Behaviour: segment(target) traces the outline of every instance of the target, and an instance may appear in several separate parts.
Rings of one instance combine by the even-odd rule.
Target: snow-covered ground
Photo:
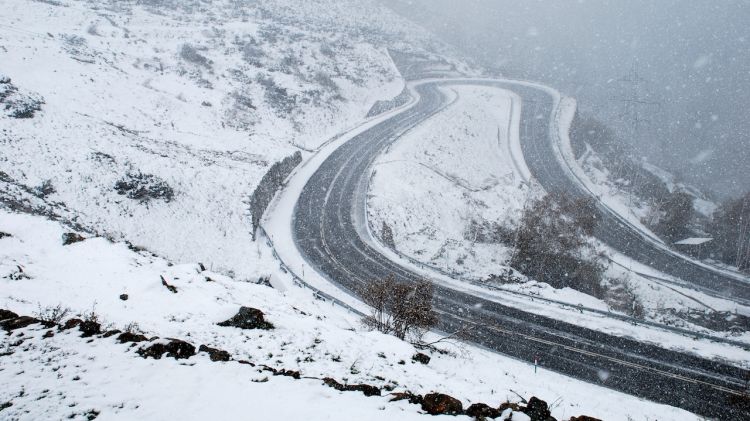
[[[0,205],[48,215],[100,236],[62,247],[60,235],[69,229],[47,219],[0,210],[0,231],[12,235],[0,239],[0,306],[28,316],[57,305],[71,308],[73,316],[96,312],[108,328],[139,327],[145,334],[179,338],[227,350],[237,359],[302,371],[303,375],[405,388],[417,393],[443,391],[468,402],[497,403],[535,395],[555,404],[553,414],[561,420],[581,413],[609,419],[697,419],[683,411],[648,402],[541,370],[535,375],[529,364],[465,345],[449,346],[450,354],[434,354],[429,366],[411,363],[414,348],[389,336],[362,330],[357,317],[294,286],[264,241],[251,242],[247,198],[270,165],[300,149],[308,160],[298,172],[314,169],[317,148],[360,125],[373,103],[397,96],[405,86],[387,49],[410,51],[429,57],[447,50],[419,28],[370,0],[260,1],[52,1],[0,0],[0,81],[23,97],[44,99],[32,119],[13,119],[4,109],[0,116]],[[411,419],[420,415],[418,406],[338,392],[311,379],[292,381],[231,363],[209,363],[204,356],[184,362],[144,360],[110,338],[87,342],[71,330],[43,340],[39,327],[10,335],[2,332],[0,364],[0,403],[13,403],[1,413],[11,419],[87,418],[94,409],[102,419],[227,418],[238,416],[309,418]],[[388,169],[412,172],[437,187],[441,208],[426,219],[442,229],[420,232],[417,220],[394,227],[405,251],[439,266],[463,257],[462,273],[482,276],[508,255],[505,247],[466,241],[463,228],[469,219],[512,221],[529,192],[508,117],[515,113],[512,94],[499,90],[462,87],[453,90],[459,100],[447,110],[454,122],[433,121],[448,137],[420,127],[392,149],[403,162],[379,162],[378,178]],[[241,304],[261,308],[276,327],[274,331],[241,331],[215,325],[235,313]],[[157,193],[150,200],[127,197],[115,187],[140,180]],[[600,327],[657,342],[663,332],[631,331],[605,320]],[[694,352],[740,359],[744,356],[699,342]],[[535,311],[565,318],[573,316],[570,310],[537,302]],[[538,288],[544,296],[574,295],[570,300],[600,307],[574,292]],[[443,55],[439,60],[447,71],[466,73],[467,65]],[[378,193],[373,199],[412,195],[401,187]],[[670,336],[663,342],[680,347],[685,338]],[[161,276],[179,291],[173,294],[161,284]],[[269,276],[273,289],[254,282]],[[464,201],[477,207],[450,210]]]
[[[391,229],[397,250],[415,259],[461,275],[484,277],[497,272],[508,259],[509,248],[497,242],[477,241],[477,235],[489,235],[471,231],[472,223],[479,226],[496,223],[513,224],[525,202],[535,194],[524,181],[523,174],[514,161],[510,145],[510,126],[514,94],[500,89],[471,86],[454,86],[448,94],[455,96],[454,102],[438,115],[406,134],[376,161],[368,199],[368,218],[373,230],[382,239],[383,224]]]
[[[106,328],[123,328],[134,322],[148,336],[172,337],[227,350],[233,357],[273,367],[299,370],[303,376],[331,377],[350,384],[365,383],[418,393],[437,391],[453,395],[467,404],[480,401],[495,405],[507,400],[518,401],[514,391],[526,397],[536,395],[553,404],[553,416],[563,420],[581,413],[609,420],[645,419],[676,420],[699,419],[689,413],[584,383],[541,369],[536,375],[531,364],[465,345],[446,345],[449,354],[432,353],[428,366],[410,361],[415,348],[390,336],[362,330],[356,316],[326,302],[315,300],[308,291],[295,287],[287,275],[276,271],[270,279],[275,288],[240,281],[200,268],[198,263],[173,264],[146,252],[136,252],[122,244],[95,237],[63,247],[61,236],[68,229],[43,218],[0,211],[0,231],[11,235],[0,239],[0,307],[31,316],[46,308],[60,304],[71,309],[71,317],[96,312]],[[419,417],[419,405],[387,402],[388,396],[367,398],[357,392],[338,392],[313,379],[292,380],[232,362],[214,364],[202,355],[184,361],[140,359],[133,348],[117,344],[113,338],[88,341],[73,330],[57,333],[51,338],[40,338],[47,330],[39,326],[11,334],[1,333],[2,349],[14,353],[0,357],[0,403],[12,403],[2,414],[10,419],[60,419],[75,414],[73,419],[85,419],[91,409],[100,413],[99,419],[147,419],[252,416],[261,419],[273,416],[314,419],[362,418],[377,419],[388,416],[404,419]],[[259,308],[276,328],[269,331],[219,327],[214,324],[233,315],[241,304]],[[261,246],[262,259],[273,265],[268,248]],[[161,276],[179,292],[173,294],[161,284]],[[127,302],[118,297],[128,293]]]
[[[310,151],[338,133],[357,125],[376,101],[395,97],[405,86],[386,49],[399,48],[421,51],[441,48],[425,32],[373,2],[320,0],[312,2],[269,1],[241,4],[230,0],[169,2],[106,1],[94,2],[70,0],[50,2],[19,0],[0,3],[0,79],[8,77],[21,94],[44,98],[42,109],[29,119],[16,119],[0,113],[0,197],[44,208],[98,233],[127,240],[174,259],[203,260],[215,269],[247,276],[254,274],[253,247],[248,240],[247,198],[270,165],[297,150]],[[173,191],[171,199],[134,200],[118,194],[113,187],[131,176],[143,176]]]

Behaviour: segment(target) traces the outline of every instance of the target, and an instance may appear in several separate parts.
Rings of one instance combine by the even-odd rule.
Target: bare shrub
[[[371,281],[365,284],[361,291],[361,296],[364,302],[372,308],[371,314],[363,318],[364,325],[384,333],[391,334],[403,340],[408,336],[420,338],[422,334],[437,322],[437,317],[432,307],[432,301],[434,289],[430,281],[422,280],[412,283],[400,283],[390,276],[384,279]]]
[[[114,186],[115,191],[119,194],[138,201],[142,203],[146,203],[154,199],[160,199],[166,202],[170,202],[174,197],[174,190],[168,185],[166,181],[152,174],[147,174],[139,172],[129,172],[120,180]]]
[[[63,307],[61,303],[56,306],[49,306],[42,308],[40,304],[36,313],[36,318],[44,322],[54,324],[59,324],[67,317],[71,310],[67,307]]]

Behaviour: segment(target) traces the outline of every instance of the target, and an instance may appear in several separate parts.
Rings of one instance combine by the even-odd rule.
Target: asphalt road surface
[[[611,335],[524,311],[435,284],[434,308],[440,316],[437,328],[445,332],[452,332],[471,325],[467,339],[485,347],[530,363],[538,356],[541,367],[637,396],[679,407],[709,417],[731,420],[750,419],[750,413],[735,402],[742,400],[748,371],[726,364]],[[361,285],[369,280],[393,276],[400,282],[415,282],[421,276],[385,257],[362,236],[362,218],[369,167],[379,154],[406,131],[430,118],[444,107],[447,100],[438,87],[453,84],[481,84],[511,89],[524,99],[521,118],[521,140],[525,157],[533,174],[546,189],[576,193],[577,186],[568,184],[559,163],[551,158],[550,117],[553,107],[552,98],[543,91],[509,82],[439,81],[416,86],[421,98],[416,105],[370,128],[349,140],[330,155],[310,179],[300,195],[294,212],[293,231],[297,245],[307,261],[339,287],[355,295]],[[619,226],[616,231],[600,230],[605,240],[611,236],[627,250],[629,242],[623,240],[626,229]],[[603,216],[599,226],[616,224]]]

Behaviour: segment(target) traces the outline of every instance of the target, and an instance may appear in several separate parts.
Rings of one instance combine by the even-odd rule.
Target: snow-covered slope
[[[419,417],[420,407],[403,402],[389,403],[390,395],[367,398],[356,392],[337,392],[313,378],[330,377],[349,384],[363,383],[422,394],[434,391],[451,394],[467,405],[479,401],[495,406],[505,401],[518,402],[517,393],[527,398],[533,394],[553,404],[551,414],[562,421],[581,413],[609,420],[646,419],[687,420],[699,418],[678,409],[659,405],[540,369],[535,375],[532,364],[454,342],[440,346],[448,353],[429,352],[432,359],[426,366],[411,360],[416,351],[412,346],[393,337],[362,329],[357,316],[313,297],[308,291],[295,287],[289,276],[278,271],[270,278],[271,287],[243,282],[201,268],[198,263],[177,264],[102,238],[92,238],[64,246],[61,237],[68,229],[44,218],[0,211],[0,232],[11,234],[0,239],[0,308],[34,316],[58,305],[71,308],[68,317],[80,317],[95,312],[104,329],[137,330],[150,336],[184,339],[197,347],[202,344],[228,351],[234,359],[251,361],[256,368],[233,361],[212,363],[205,354],[186,360],[144,360],[135,353],[143,344],[130,347],[110,338],[81,338],[77,329],[60,331],[36,325],[10,333],[0,330],[0,404],[13,404],[2,411],[3,419],[84,419],[94,410],[103,419],[188,419],[248,417],[262,419],[283,416],[311,419],[381,419],[385,417],[408,419]],[[274,330],[245,330],[215,325],[233,315],[241,305],[262,309]],[[271,374],[260,366],[300,370],[301,381]],[[261,258],[272,264],[269,249],[263,249]],[[162,285],[161,278],[178,290],[175,294]],[[41,338],[51,329],[52,338]],[[519,412],[512,419],[526,419]]]
[[[497,272],[508,258],[508,249],[498,241],[488,241],[480,237],[490,236],[491,224],[499,222],[509,223],[517,217],[525,201],[533,195],[523,177],[524,170],[517,168],[516,161],[524,165],[522,155],[514,161],[510,146],[513,133],[510,129],[514,93],[486,87],[456,86],[446,93],[454,97],[452,105],[431,120],[409,132],[376,161],[368,203],[368,215],[374,231],[382,236],[384,224],[391,230],[397,249],[416,259],[456,273],[484,277]]]
[[[230,1],[18,1],[3,2],[0,17],[0,78],[25,98],[42,98],[43,104],[31,119],[11,118],[9,110],[0,114],[0,197],[17,207],[43,209],[102,234],[125,239],[172,259],[202,259],[217,269],[251,274],[253,249],[248,240],[249,228],[245,201],[268,166],[299,149],[312,150],[330,137],[360,122],[374,102],[398,95],[404,85],[388,54],[388,48],[423,51],[442,48],[424,32],[371,1],[338,2],[333,0],[240,2]],[[137,193],[140,186],[153,193],[151,200]]]

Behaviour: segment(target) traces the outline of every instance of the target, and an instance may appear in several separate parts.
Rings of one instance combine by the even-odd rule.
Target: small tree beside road
[[[364,317],[363,322],[366,326],[384,333],[393,335],[403,340],[408,337],[417,338],[421,337],[423,333],[436,324],[437,316],[432,307],[432,301],[434,290],[433,286],[429,281],[421,280],[411,283],[400,283],[390,276],[386,278],[370,281],[363,286],[360,294],[364,302],[372,308],[371,314]]]

